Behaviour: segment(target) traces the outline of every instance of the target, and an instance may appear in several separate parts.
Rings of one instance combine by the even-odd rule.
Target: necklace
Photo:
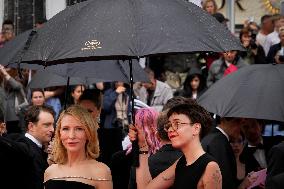
[[[77,178],[89,180],[96,181],[112,181],[110,179],[98,178],[87,177],[81,176],[64,176],[60,177],[56,177],[50,178],[56,180],[62,179]]]

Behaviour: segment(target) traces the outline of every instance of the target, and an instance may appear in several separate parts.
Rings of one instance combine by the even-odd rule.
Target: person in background
[[[279,33],[280,43],[275,44],[270,47],[267,57],[267,61],[268,63],[272,63],[283,64],[284,62],[284,26],[279,28]]]
[[[32,89],[31,94],[31,104],[33,105],[40,106],[44,104],[45,102],[45,98],[43,89]]]
[[[238,118],[230,118],[222,117],[219,124],[206,136],[202,139],[201,143],[204,150],[215,158],[220,167],[222,175],[222,188],[231,189],[236,189],[238,184],[237,181],[237,172],[235,156],[231,146],[229,142],[229,137],[233,138],[240,134],[242,119]]]
[[[245,164],[240,161],[239,157],[244,147],[245,138],[242,132],[241,133],[239,136],[234,137],[230,137],[230,143],[232,147],[236,160],[237,169],[237,173],[238,189],[245,189],[251,186],[251,184],[257,179],[257,175],[253,172],[248,173],[250,174],[246,174],[245,165]]]
[[[274,15],[272,18],[273,23],[274,27],[274,31],[271,33],[267,35],[265,43],[263,47],[265,52],[266,56],[268,56],[268,53],[271,46],[276,44],[280,42],[279,34],[279,30],[283,25],[284,27],[284,15]]]
[[[284,185],[284,160],[283,162],[284,156],[284,141],[282,141],[282,142],[272,147],[269,153],[268,160],[267,176],[266,181],[265,188],[268,189],[282,189]]]
[[[44,172],[48,166],[47,159],[47,155],[44,151],[43,147],[50,142],[53,135],[54,129],[54,112],[52,108],[48,106],[42,105],[44,106],[30,106],[27,111],[25,119],[26,121],[26,134],[21,134],[15,133],[6,135],[5,137],[0,137],[0,159],[5,160],[1,167],[0,175],[1,177],[1,183],[4,186],[8,186],[12,188],[18,188],[41,189],[43,188]],[[17,181],[15,182],[14,178],[17,178]]]
[[[202,74],[202,72],[200,69],[196,68],[191,68],[184,82],[183,89],[175,92],[174,95],[175,96],[182,96],[188,98],[196,99],[202,95],[205,92],[206,88],[206,81]]]
[[[85,89],[85,86],[83,85],[76,85],[72,87],[71,90],[72,101],[71,104],[77,104],[80,97]]]
[[[240,41],[245,49],[247,50],[238,52],[238,55],[243,59],[245,63],[249,65],[254,64],[266,64],[266,60],[265,53],[262,46],[256,43],[256,32],[258,31],[248,28],[250,27],[246,27],[241,30],[239,35]]]
[[[24,132],[25,130],[25,115],[27,111],[30,106],[40,106],[44,105],[45,101],[44,92],[44,90],[40,88],[34,88],[36,89],[32,89],[31,92],[30,103],[23,107],[21,109],[19,112],[19,126],[20,126],[22,131]]]
[[[5,98],[5,117],[7,129],[8,134],[9,133],[20,133],[22,132],[19,124],[19,113],[22,107],[24,107],[29,104],[28,103],[24,89],[24,85],[22,83],[23,79],[22,81],[17,75],[17,70],[15,69],[8,69],[6,68],[2,65],[0,65],[0,72],[3,79],[4,84]],[[15,78],[11,76],[15,75]]]
[[[136,98],[137,98],[148,105],[155,108],[156,110],[160,112],[168,100],[173,97],[173,93],[172,90],[169,85],[165,83],[155,79],[155,75],[153,71],[149,68],[145,68],[145,70],[149,77],[150,81],[149,83],[142,83],[142,86],[141,86],[135,90],[135,94]]]
[[[222,56],[217,60],[214,61],[210,67],[208,74],[207,81],[207,87],[209,87],[220,79],[229,74],[243,67],[249,65],[245,63],[242,58],[237,55],[237,51],[228,51],[223,53],[223,56]]]
[[[261,17],[260,29],[256,36],[256,40],[258,44],[259,44],[263,47],[264,47],[266,40],[267,35],[273,32],[274,28],[274,26],[272,20],[272,16],[266,14]]]
[[[60,102],[60,97],[63,93],[65,89],[64,87],[49,87],[51,88],[46,88],[44,91],[44,95],[46,100],[46,104],[52,106],[54,110],[56,113],[56,119],[57,119],[62,108],[61,101]]]
[[[14,30],[14,26],[13,21],[9,20],[5,20],[2,25],[2,36],[4,41],[3,43],[5,43],[11,40],[15,37]],[[5,44],[1,44],[3,45]]]
[[[203,10],[204,10],[210,14],[212,15],[216,13],[218,8],[217,5],[216,1],[214,0],[205,0],[202,2],[202,6]]]
[[[268,153],[272,146],[279,142],[275,140],[278,138],[276,137],[274,138],[275,142],[268,137],[263,137],[262,134],[263,127],[264,123],[264,121],[255,119],[244,119],[245,121],[242,126],[242,130],[244,134],[247,141],[247,142],[244,147],[243,151],[240,156],[240,160],[246,165],[246,173],[248,173],[252,171],[258,171],[262,169],[267,168],[267,159]]]
[[[131,109],[130,104],[130,100],[128,92],[128,86],[120,81],[112,83],[110,88],[105,91],[103,97],[103,105],[101,119],[102,117],[102,124],[104,136],[106,138],[105,143],[106,147],[105,150],[105,154],[102,155],[104,160],[107,165],[109,166],[112,155],[116,152],[122,150],[122,141],[125,135],[124,130],[125,126],[127,128],[130,121],[130,113]]]
[[[110,169],[104,164],[95,159],[99,156],[99,146],[97,134],[98,125],[88,111],[88,110],[78,105],[74,105],[69,107],[61,113],[57,122],[53,150],[53,156],[55,163],[50,166],[45,170],[44,179],[44,183],[45,189],[64,188],[77,188],[86,189],[90,188],[103,189],[112,189],[112,179]]]

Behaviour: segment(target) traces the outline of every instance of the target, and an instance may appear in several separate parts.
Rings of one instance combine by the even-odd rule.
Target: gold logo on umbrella
[[[84,43],[85,47],[81,48],[82,52],[84,50],[95,50],[103,47],[100,46],[101,44],[102,43],[97,40],[91,40]]]

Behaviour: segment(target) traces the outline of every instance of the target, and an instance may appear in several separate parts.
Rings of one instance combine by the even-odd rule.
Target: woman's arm
[[[217,163],[215,162],[209,162],[205,170],[204,174],[202,178],[202,182],[204,187],[204,189],[221,189],[222,187],[222,177],[220,169]]]
[[[149,169],[148,164],[148,154],[140,154],[139,156],[139,160],[140,166],[136,168],[136,175],[137,189],[166,189],[172,186],[174,182],[175,174],[175,170],[177,162],[176,162],[167,169],[161,173],[156,177],[152,180]]]
[[[113,184],[112,180],[111,171],[108,166],[102,163],[99,163],[97,167],[96,165],[96,168],[99,169],[99,175],[94,175],[93,178],[102,178],[106,180],[102,181],[97,181],[97,183],[95,187],[97,188],[95,189],[111,189],[113,188]]]

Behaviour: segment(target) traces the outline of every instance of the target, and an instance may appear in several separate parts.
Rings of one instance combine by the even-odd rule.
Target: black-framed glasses
[[[191,125],[194,123],[187,123],[179,122],[175,122],[173,123],[169,122],[164,126],[164,130],[167,132],[169,132],[169,129],[172,128],[172,131],[176,131],[180,128],[181,128],[182,125]]]

